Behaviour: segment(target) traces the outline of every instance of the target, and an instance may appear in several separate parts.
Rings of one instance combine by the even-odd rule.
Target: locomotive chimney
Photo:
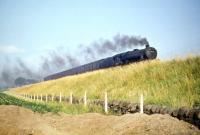
[[[146,44],[145,46],[146,48],[150,47],[149,44]]]

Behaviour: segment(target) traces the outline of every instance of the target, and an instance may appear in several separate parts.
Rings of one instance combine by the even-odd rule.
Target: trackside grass
[[[189,107],[193,107],[200,106],[200,56],[194,57],[189,57],[185,59],[176,59],[169,61],[165,61],[155,60],[142,62],[106,69],[95,71],[77,75],[65,77],[60,79],[43,82],[40,83],[12,89],[8,92],[15,94],[16,93],[27,93],[32,94],[36,93],[49,94],[54,94],[59,95],[60,91],[64,96],[69,96],[72,91],[74,96],[82,98],[86,90],[89,99],[104,99],[104,92],[107,91],[109,100],[125,100],[134,102],[138,102],[140,93],[144,93],[145,100],[145,104],[150,104],[165,105],[171,107],[180,107],[184,106]]]

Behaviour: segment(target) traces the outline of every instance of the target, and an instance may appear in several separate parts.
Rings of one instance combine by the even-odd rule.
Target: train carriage
[[[112,67],[120,65],[122,65],[134,62],[139,62],[139,61],[155,59],[157,56],[157,51],[155,48],[151,47],[148,45],[147,44],[145,49],[136,49],[132,51],[127,51],[129,52],[122,53],[115,55],[112,57],[110,57],[103,59],[90,63],[80,66],[74,68],[58,73],[51,75],[48,76],[44,78],[44,81],[60,78],[66,76],[78,74],[82,73],[96,70],[106,68]]]

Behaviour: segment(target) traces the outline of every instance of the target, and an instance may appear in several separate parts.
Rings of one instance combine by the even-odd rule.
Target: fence
[[[121,101],[114,100],[108,103],[109,95],[106,91],[104,94],[104,98],[103,100],[99,99],[93,100],[89,100],[87,96],[87,92],[85,91],[84,95],[83,93],[83,98],[79,99],[73,95],[71,91],[69,95],[65,96],[60,92],[59,96],[54,95],[56,94],[50,94],[52,95],[45,94],[44,96],[41,94],[26,94],[26,93],[18,95],[26,99],[37,102],[46,102],[55,101],[59,103],[66,102],[72,104],[78,104],[80,103],[85,105],[83,106],[87,106],[89,104],[93,104],[100,105],[105,108],[104,109],[105,113],[108,113],[108,109],[121,114],[132,113],[141,112],[139,113],[153,114],[157,113],[164,114],[168,114],[173,117],[175,117],[181,120],[183,120],[192,124],[196,126],[200,129],[200,108],[192,109],[186,108],[184,107],[176,109],[165,107],[167,106],[149,105],[144,104],[144,98],[142,93],[138,98],[140,103],[136,103]]]
[[[75,104],[82,103],[85,105],[83,106],[87,106],[88,102],[90,104],[95,104],[104,106],[104,110],[106,114],[108,113],[108,109],[113,107],[112,106],[109,102],[108,104],[108,95],[106,91],[104,94],[104,100],[88,100],[87,97],[87,93],[85,90],[85,92],[82,99],[77,99],[79,98],[74,97],[72,92],[70,92],[69,96],[65,96],[60,92],[59,96],[57,96],[53,94],[45,94],[45,96],[44,97],[41,93],[40,96],[37,92],[37,94],[28,94],[26,93],[18,95],[23,97],[24,97],[24,98],[32,101],[41,102],[50,102],[55,101],[60,103],[62,102],[66,102],[71,104]],[[143,99],[143,94],[140,95],[140,101],[139,99],[140,103],[140,111],[138,112],[142,113],[144,112],[143,109],[143,105],[144,107],[143,102],[144,102]]]

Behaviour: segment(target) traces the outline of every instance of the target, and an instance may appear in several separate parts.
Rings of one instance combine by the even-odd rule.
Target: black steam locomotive
[[[138,50],[140,49],[134,49],[133,51],[129,51],[124,53],[122,53],[115,55],[112,57],[110,57],[93,62],[80,66],[74,68],[61,72],[51,75],[48,76],[44,78],[44,81],[51,80],[59,78],[66,76],[68,76],[82,73],[95,70],[112,67],[120,65],[129,64],[127,63],[137,62],[145,60],[155,59],[157,56],[157,52],[155,48],[151,47],[148,45],[147,44],[145,49]]]

